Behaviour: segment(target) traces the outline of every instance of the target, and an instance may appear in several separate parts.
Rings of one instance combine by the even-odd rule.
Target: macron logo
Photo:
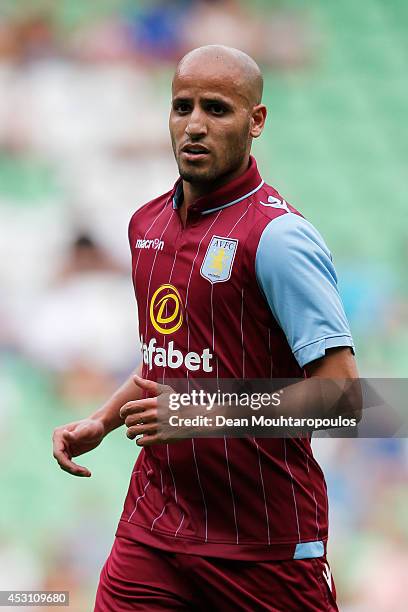
[[[136,241],[135,248],[146,249],[148,249],[163,250],[164,246],[164,241],[160,240],[157,237],[156,239],[152,239],[148,240],[144,239],[139,239]]]

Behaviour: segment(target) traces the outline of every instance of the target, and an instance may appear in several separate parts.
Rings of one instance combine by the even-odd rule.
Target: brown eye
[[[211,113],[215,115],[222,115],[224,114],[226,109],[220,104],[216,103],[212,103],[208,107]]]
[[[175,105],[174,106],[174,110],[179,113],[184,114],[188,112],[189,112],[190,108],[189,104],[182,102]]]

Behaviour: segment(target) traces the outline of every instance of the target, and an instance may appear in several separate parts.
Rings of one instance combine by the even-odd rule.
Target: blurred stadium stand
[[[177,58],[194,45],[219,42],[243,48],[259,60],[265,72],[265,101],[270,111],[265,134],[253,147],[264,177],[319,228],[333,252],[343,297],[356,342],[360,374],[375,377],[406,377],[408,362],[408,227],[406,165],[408,156],[407,1],[381,0],[303,3],[295,0],[240,2],[233,0],[191,0],[140,2],[105,0],[94,3],[75,0],[23,2],[2,1],[0,11],[0,388],[0,488],[3,499],[0,520],[0,589],[23,588],[70,589],[75,611],[90,609],[100,569],[110,547],[136,452],[134,445],[118,430],[82,462],[93,470],[92,480],[75,479],[59,471],[51,456],[50,434],[55,426],[84,416],[101,402],[138,362],[137,320],[129,270],[127,226],[132,211],[150,198],[168,189],[177,176],[167,131],[170,79]],[[330,558],[337,584],[340,608],[347,612],[401,612],[406,609],[406,578],[408,571],[407,487],[408,447],[406,440],[322,440],[313,443],[327,476],[331,506]]]

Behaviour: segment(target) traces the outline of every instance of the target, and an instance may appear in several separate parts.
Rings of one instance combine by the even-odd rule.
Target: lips
[[[192,156],[205,155],[209,154],[209,151],[205,146],[197,144],[187,144],[182,147],[181,152]]]
[[[191,144],[184,145],[181,150],[181,155],[184,161],[191,164],[200,163],[206,160],[210,152],[204,145],[189,143]]]

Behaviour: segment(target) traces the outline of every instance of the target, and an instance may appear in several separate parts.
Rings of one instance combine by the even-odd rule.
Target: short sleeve
[[[259,242],[256,255],[256,274],[258,283],[276,320],[284,332],[290,347],[299,365],[303,367],[308,363],[323,356],[328,348],[348,346],[354,351],[354,346],[349,326],[337,287],[337,277],[330,253],[320,234],[307,220],[294,213],[289,213],[272,220],[264,229]]]

